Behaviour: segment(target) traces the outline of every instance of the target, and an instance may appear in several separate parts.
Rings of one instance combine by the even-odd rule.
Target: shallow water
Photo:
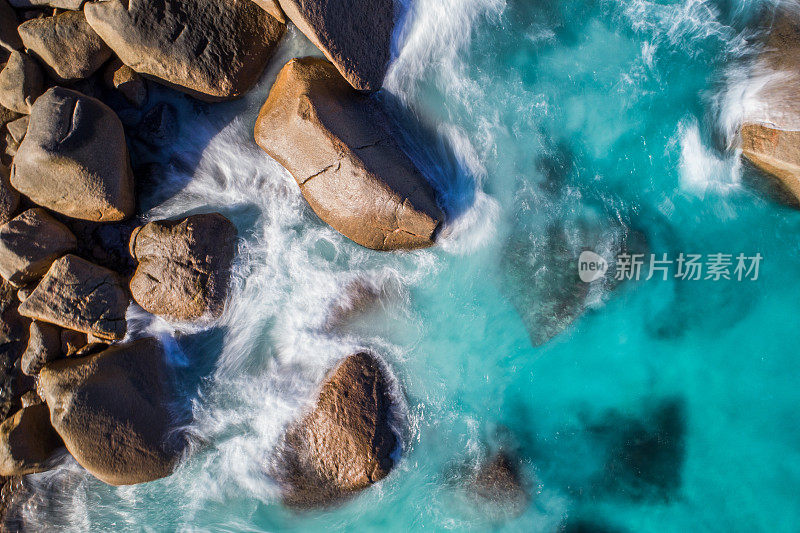
[[[672,1],[409,0],[396,35],[396,57],[381,96],[406,135],[409,152],[437,188],[449,218],[437,248],[411,253],[385,254],[361,249],[322,223],[305,204],[292,178],[254,145],[251,128],[277,71],[287,58],[315,52],[299,32],[292,30],[258,88],[243,101],[207,107],[163,93],[180,111],[180,142],[156,157],[147,208],[152,219],[217,209],[236,222],[241,238],[232,295],[222,320],[206,327],[170,325],[133,308],[128,312],[133,336],[156,332],[167,341],[184,410],[191,412],[192,451],[172,477],[140,486],[113,488],[93,479],[68,458],[58,470],[30,477],[36,495],[27,505],[24,518],[31,529],[275,531],[381,530],[465,530],[551,531],[578,525],[613,531],[796,531],[800,522],[800,430],[795,423],[800,394],[796,353],[800,214],[771,201],[752,187],[754,171],[741,165],[731,135],[750,94],[742,81],[762,13],[773,6],[756,0]],[[333,362],[360,347],[378,352],[394,371],[403,427],[402,458],[387,480],[337,509],[297,515],[283,508],[268,472],[273,448],[284,426],[312,397],[316,386]],[[764,257],[758,281],[633,281],[584,284],[577,280],[576,257],[586,247],[610,259],[621,250],[661,253],[759,253]],[[516,450],[534,497],[523,515],[496,521],[470,503],[459,488],[459,471],[500,447]],[[329,328],[329,309],[355,279],[383,289],[384,299],[366,315]]]

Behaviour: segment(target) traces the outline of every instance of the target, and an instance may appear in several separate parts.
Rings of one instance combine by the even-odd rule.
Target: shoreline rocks
[[[278,0],[283,12],[325,55],[354,89],[366,92],[374,92],[381,88],[391,54],[391,39],[394,23],[394,0],[345,1],[341,0]]]
[[[128,305],[129,298],[118,275],[112,271],[70,254],[54,262],[48,272],[34,290],[19,306],[19,313],[23,316],[57,325],[69,329],[93,335],[98,338],[108,340],[119,340],[124,337],[127,329],[125,315]]]
[[[334,368],[322,384],[315,406],[299,420],[290,425],[284,437],[281,454],[282,467],[278,477],[284,489],[284,503],[295,508],[307,508],[331,505],[349,497],[386,477],[394,466],[393,455],[399,447],[399,440],[390,426],[392,400],[390,396],[388,379],[376,358],[366,352],[348,356]]]
[[[180,451],[168,442],[168,435],[173,426],[167,405],[170,399],[163,372],[164,352],[158,341],[151,337],[129,343],[116,345],[94,354],[60,360],[46,365],[40,373],[40,389],[49,409],[52,424],[75,459],[94,476],[110,485],[126,485],[152,481],[171,474]]]
[[[131,255],[140,262],[130,282],[131,295],[138,304],[151,313],[179,320],[196,320],[206,316],[218,317],[222,312],[227,294],[231,266],[236,248],[236,229],[228,219],[217,213],[193,215],[179,220],[151,222],[133,231],[130,242]]]
[[[42,64],[57,80],[62,82],[87,78],[96,72],[112,55],[111,50],[88,24],[82,11],[67,11],[51,17],[32,19],[21,24],[18,29],[21,38],[28,51],[41,60]]]
[[[44,92],[44,79],[40,68],[36,61],[24,52],[14,51],[10,55],[7,63],[0,73],[0,105],[19,113],[26,115],[30,113],[33,103]]]
[[[59,437],[50,424],[49,412],[45,403],[23,408],[0,424],[0,476],[16,476],[46,471],[50,468],[48,464],[55,454],[63,445]]]
[[[356,91],[347,84],[330,62],[317,57],[290,60],[282,69],[257,119],[255,137],[258,145],[292,174],[309,204],[321,219],[345,236],[365,247],[377,250],[413,249],[431,246],[444,216],[436,202],[434,190],[400,147],[391,133],[388,119],[374,100]]]
[[[134,213],[133,177],[122,124],[112,110],[98,100],[68,89],[57,87],[49,90],[36,101],[32,109],[28,131],[14,159],[10,184],[41,206],[74,218],[107,222],[124,220]]]
[[[87,21],[123,62],[138,73],[155,79],[175,89],[183,91],[201,100],[216,101],[238,98],[248,91],[257,81],[285,31],[285,26],[250,0],[171,0],[130,2],[120,0],[90,1],[83,7]]]
[[[16,286],[22,286],[39,278],[44,275],[56,259],[76,248],[77,242],[73,233],[65,226],[52,217],[42,208],[32,208],[0,227],[0,276]]]

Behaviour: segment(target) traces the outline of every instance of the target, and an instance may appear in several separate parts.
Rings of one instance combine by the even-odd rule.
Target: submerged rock
[[[24,52],[14,51],[10,56],[5,66],[0,73],[0,105],[22,114],[29,114],[34,102],[43,92],[44,80],[38,63]]]
[[[207,316],[218,317],[223,309],[230,277],[230,269],[236,247],[236,227],[226,218],[219,213],[193,215],[179,220],[151,222],[133,232],[130,243],[131,253],[139,264],[130,283],[131,292],[135,301],[146,310],[152,313],[179,320],[193,320]]]
[[[258,117],[255,132],[256,143],[293,175],[307,201],[320,218],[344,235],[362,246],[378,250],[410,249],[431,246],[444,215],[436,203],[434,191],[391,134],[388,120],[375,101],[351,88],[328,61],[317,58],[292,59],[281,71]]]
[[[21,409],[12,417],[5,420],[0,426],[0,475],[5,476],[23,475],[45,471],[49,469],[48,462],[63,445],[60,438],[51,425],[47,405],[39,404]]]
[[[328,58],[352,87],[360,91],[378,91],[382,85],[390,57],[395,5],[393,0],[278,0],[286,15]]]
[[[147,338],[129,343],[116,345],[91,355],[60,360],[46,365],[40,374],[40,389],[49,407],[52,424],[75,459],[95,477],[112,485],[126,485],[147,482],[170,475],[180,451],[169,443],[168,434],[173,427],[167,405],[170,399],[163,372],[164,360],[163,349],[156,339]]]
[[[118,340],[124,337],[127,329],[125,315],[129,300],[127,294],[118,275],[112,271],[70,254],[54,262],[50,269],[36,288],[20,305],[19,311],[22,315],[108,340]]]
[[[46,273],[52,262],[76,247],[76,238],[68,228],[53,218],[43,208],[32,208],[0,227],[0,275],[16,286],[21,286],[37,279]]]
[[[285,26],[250,0],[145,0],[134,2],[118,0],[88,2],[84,8],[88,22],[123,62],[137,72],[150,77],[204,100],[213,101],[235,98],[243,95],[255,84],[285,31]]]
[[[122,220],[132,215],[134,210],[133,178],[122,124],[112,110],[98,100],[68,89],[57,87],[49,90],[37,100],[32,109],[28,131],[14,160],[11,182],[14,187],[38,204],[71,217],[104,222]]]
[[[82,11],[68,11],[54,16],[29,20],[19,26],[18,30],[25,46],[31,53],[40,59],[54,77],[61,81],[77,80],[87,78],[95,72],[111,57],[112,53],[110,49],[88,24]]]
[[[530,499],[518,468],[513,458],[505,452],[501,451],[485,462],[477,469],[470,483],[471,493],[483,504],[489,504],[493,506],[491,514],[518,514],[524,511]]]
[[[288,428],[281,451],[281,470],[279,477],[284,489],[284,500],[289,506],[303,508],[330,505],[342,500],[386,477],[394,465],[392,457],[400,442],[390,426],[392,400],[390,396],[388,380],[381,365],[371,354],[359,353],[346,358],[327,377],[321,387],[317,401],[313,409]]]

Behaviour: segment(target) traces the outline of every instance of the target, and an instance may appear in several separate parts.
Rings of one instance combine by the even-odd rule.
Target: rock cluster
[[[328,57],[290,60],[283,68],[259,116],[255,141],[294,176],[303,195],[321,219],[358,244],[378,250],[408,250],[432,245],[444,218],[434,191],[404,150],[380,101],[369,94],[380,89],[388,66],[395,11],[393,1],[279,0],[0,0],[0,408],[0,476],[20,476],[50,468],[66,450],[95,477],[114,485],[147,482],[170,474],[181,454],[180,444],[171,440],[174,427],[164,350],[157,339],[130,340],[126,316],[132,301],[149,312],[171,320],[190,321],[220,317],[224,310],[237,242],[236,226],[219,213],[197,214],[173,220],[148,221],[137,209],[137,188],[129,146],[157,152],[173,142],[179,133],[176,108],[166,102],[151,102],[153,95],[173,89],[208,103],[241,97],[257,82],[280,43],[290,20]],[[392,426],[393,399],[387,370],[375,355],[359,353],[346,358],[323,381],[315,405],[286,430],[279,475],[289,505],[301,507],[334,504],[385,478],[393,467],[401,443]]]

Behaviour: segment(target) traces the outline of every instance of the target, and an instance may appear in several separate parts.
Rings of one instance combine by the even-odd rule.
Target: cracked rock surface
[[[105,340],[119,340],[125,336],[126,328],[125,315],[129,300],[127,293],[118,275],[112,271],[70,254],[54,262],[48,272],[34,290],[19,307],[19,313],[24,316],[95,336]]]
[[[224,100],[241,96],[255,84],[285,31],[285,26],[250,0],[136,0],[107,0],[87,3],[84,8],[88,22],[123,62],[135,71],[204,100],[211,101]]]
[[[434,190],[400,147],[391,132],[388,119],[375,100],[351,88],[330,62],[317,57],[290,60],[282,69],[257,119],[255,137],[259,146],[286,168],[294,177],[307,201],[320,218],[342,234],[361,245],[375,250],[415,249],[432,245],[444,215],[436,203]]]
[[[228,219],[217,213],[193,215],[182,219],[151,222],[133,231],[130,243],[131,255],[140,262],[129,285],[135,301],[146,310],[155,314],[178,320],[190,320],[219,316],[223,309],[230,277],[230,268],[236,249],[236,229]]]

